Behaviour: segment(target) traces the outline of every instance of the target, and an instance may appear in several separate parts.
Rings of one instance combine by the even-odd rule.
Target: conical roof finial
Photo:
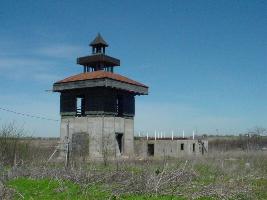
[[[108,47],[108,46],[107,42],[103,39],[100,33],[98,33],[96,37],[90,44],[90,46],[93,46],[91,47],[96,46],[103,46]]]

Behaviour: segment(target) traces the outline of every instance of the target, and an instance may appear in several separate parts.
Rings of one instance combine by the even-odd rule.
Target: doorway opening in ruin
[[[180,148],[182,152],[184,149],[184,143],[181,143],[181,144]]]
[[[84,116],[85,114],[85,100],[84,96],[79,96],[77,97],[76,98],[76,116]]]
[[[154,156],[154,144],[148,144],[147,148],[147,152],[148,156]]]
[[[121,133],[116,133],[116,139],[119,149],[119,150],[122,155],[122,151],[123,149],[122,150],[123,142],[123,134]]]
[[[89,153],[89,135],[86,133],[82,132],[80,133],[76,133],[72,134],[71,145],[71,155],[74,160],[78,159],[82,159],[84,162]]]
[[[193,143],[193,152],[195,152],[195,143]]]
[[[122,116],[123,114],[123,98],[121,96],[117,96],[116,102],[116,106],[117,116]]]

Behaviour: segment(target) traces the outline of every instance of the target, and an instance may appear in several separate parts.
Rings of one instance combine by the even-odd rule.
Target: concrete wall
[[[70,142],[73,134],[78,133],[87,133],[89,136],[89,142],[88,157],[92,159],[97,158],[102,158],[104,153],[108,152],[108,156],[111,157],[119,156],[121,155],[129,157],[134,155],[134,119],[132,118],[113,117],[109,116],[105,117],[101,116],[77,117],[71,116],[69,117],[64,117],[61,119],[60,138],[62,143],[64,143],[68,134],[69,134]],[[115,137],[116,133],[123,133],[122,144],[122,154],[120,153],[118,144]]]
[[[189,140],[191,139],[186,140],[182,139],[183,140],[152,140],[138,139],[134,141],[135,149],[135,155],[141,157],[145,158],[148,157],[148,144],[154,144],[154,157],[156,158],[160,158],[165,156],[174,157],[179,157],[189,155],[202,155],[202,146],[199,142],[198,140]],[[207,151],[208,149],[208,141],[204,140],[202,140],[206,149]],[[193,144],[195,144],[195,151],[193,151]],[[181,148],[181,144],[183,144],[183,151]],[[203,152],[206,153],[208,152]]]

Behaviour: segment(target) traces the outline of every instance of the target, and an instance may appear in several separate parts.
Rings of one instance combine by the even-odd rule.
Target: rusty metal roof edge
[[[53,85],[56,84],[61,83],[76,82],[78,81],[93,80],[105,78],[112,80],[114,80],[120,82],[129,84],[143,87],[148,88],[149,88],[148,86],[137,81],[131,79],[122,75],[114,73],[112,73],[112,75],[116,75],[129,80],[129,81],[136,82],[136,85],[135,83],[131,83],[126,81],[118,80],[114,78],[110,77],[105,77],[107,76],[93,78],[89,79],[90,78],[82,80],[77,80],[62,82],[64,80],[68,78],[74,77],[80,75],[84,73],[79,73],[81,74],[77,74],[66,78],[62,80],[60,80],[54,83]],[[93,72],[86,72],[89,73],[95,73]],[[111,73],[110,71],[109,73]]]
[[[86,81],[87,82],[92,82],[96,80],[102,81],[103,82],[104,80],[104,85],[102,86],[94,86],[97,87],[104,87],[115,88],[124,90],[135,93],[138,95],[148,95],[148,89],[150,87],[146,86],[143,86],[130,83],[121,81],[120,80],[112,79],[107,77],[101,78],[90,79],[84,80],[80,80],[65,82],[57,82],[53,84],[53,92],[59,92],[65,90],[63,89],[55,89],[55,87],[59,87],[64,85],[68,85],[72,83],[77,83]],[[145,88],[147,91],[147,92],[139,92],[132,90],[123,89],[119,87],[113,86],[107,84],[107,80],[111,80],[117,82],[119,82],[125,84],[134,86],[142,88]],[[69,90],[73,89],[77,88],[68,88],[70,89]],[[77,87],[78,90],[78,88],[80,88],[81,87]]]

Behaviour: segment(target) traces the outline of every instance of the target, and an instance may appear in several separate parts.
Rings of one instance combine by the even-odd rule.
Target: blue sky
[[[177,135],[184,131],[190,135],[195,128],[200,133],[237,134],[255,126],[267,127],[267,57],[267,2],[263,0],[221,0],[147,1],[54,1],[1,1],[0,12],[0,107],[30,114],[44,116],[50,118],[59,119],[59,94],[44,91],[51,89],[54,82],[68,76],[81,72],[82,68],[75,64],[77,57],[90,54],[89,43],[99,31],[110,45],[107,54],[121,59],[121,66],[114,71],[150,86],[149,95],[136,97],[136,108],[135,127],[136,131],[167,131],[174,130]],[[59,122],[46,121],[18,116],[0,110],[0,125],[13,121],[22,126],[33,136],[59,136]]]

